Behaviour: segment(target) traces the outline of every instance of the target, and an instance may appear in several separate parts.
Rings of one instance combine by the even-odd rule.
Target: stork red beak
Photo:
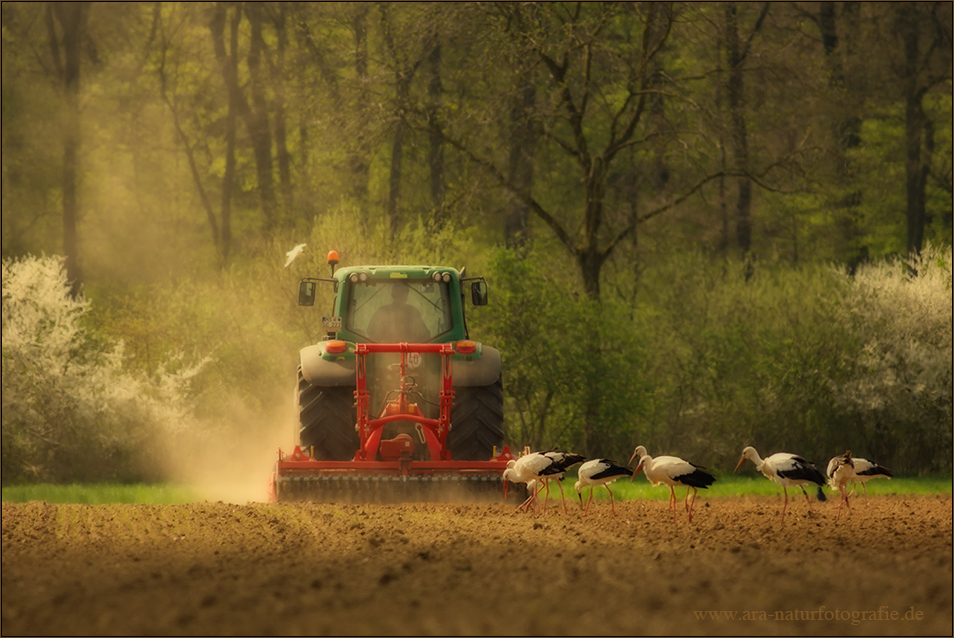
[[[738,463],[734,471],[734,473],[738,471],[738,470],[743,464],[746,459],[747,458],[743,456]]]
[[[509,480],[504,480],[504,484],[503,489],[504,501],[505,499],[506,501],[509,484]]]
[[[636,476],[643,465],[643,463],[640,463],[635,470],[631,476],[631,481]]]

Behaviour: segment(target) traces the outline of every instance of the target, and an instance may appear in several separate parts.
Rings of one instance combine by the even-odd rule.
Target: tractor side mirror
[[[302,281],[299,288],[298,303],[301,306],[314,306],[316,295],[316,283],[311,281]]]
[[[472,282],[471,288],[472,302],[474,306],[485,306],[488,302],[488,291],[486,282],[482,281]]]

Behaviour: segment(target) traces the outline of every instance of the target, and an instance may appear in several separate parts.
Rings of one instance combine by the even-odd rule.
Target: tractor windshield
[[[426,343],[451,330],[452,324],[448,284],[428,280],[380,280],[352,283],[347,316],[347,329],[372,341],[380,343]]]

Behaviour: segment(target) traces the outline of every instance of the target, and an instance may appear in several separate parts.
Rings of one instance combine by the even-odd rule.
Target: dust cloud
[[[273,408],[249,411],[240,419],[216,427],[197,421],[193,424],[203,440],[200,444],[191,442],[192,436],[163,441],[161,465],[168,480],[192,488],[199,500],[237,504],[268,502],[268,489],[279,448],[289,451],[295,444],[296,422],[294,406],[287,400],[270,404]]]

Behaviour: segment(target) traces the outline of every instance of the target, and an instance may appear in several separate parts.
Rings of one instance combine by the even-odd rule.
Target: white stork
[[[808,503],[810,513],[813,513],[810,500],[802,485],[813,483],[822,487],[825,483],[825,477],[808,461],[798,455],[787,453],[776,453],[763,460],[752,446],[748,446],[743,449],[741,458],[735,469],[736,473],[746,459],[752,460],[758,470],[762,472],[764,476],[782,486],[785,497],[782,516],[783,525],[787,506],[787,486],[798,486],[803,492]],[[819,500],[824,500],[823,494],[819,488]]]
[[[664,483],[670,487],[671,495],[669,503],[674,522],[676,521],[675,505],[677,500],[674,489],[676,485],[683,485],[687,487],[685,504],[689,522],[691,522],[692,511],[699,487],[705,489],[715,482],[715,478],[703,470],[706,469],[680,458],[671,456],[650,457],[643,445],[636,447],[629,464],[639,457],[639,462],[632,475],[633,479],[642,468],[647,478],[654,487]],[[689,500],[690,490],[694,491],[691,505]]]
[[[609,484],[622,477],[630,475],[630,469],[617,465],[614,461],[607,459],[595,459],[583,463],[578,472],[579,479],[574,486],[579,498],[582,508],[582,491],[586,486],[590,486],[590,493],[583,516],[587,515],[589,506],[592,499],[594,486],[602,485],[606,488],[610,495],[613,516],[616,516],[612,491],[609,488]]]
[[[894,474],[890,469],[872,462],[866,459],[853,457],[852,460],[854,471],[853,475],[851,479],[852,485],[852,489],[848,496],[854,493],[857,482],[862,484],[866,504],[866,489],[865,484],[868,480],[881,477],[890,479]]]
[[[578,454],[555,450],[543,454],[555,462],[542,477],[546,491],[543,512],[545,513],[548,497],[548,485],[550,480],[555,480],[561,492],[561,499],[563,503],[564,514],[566,511],[565,497],[562,487],[562,480],[567,470],[574,465],[584,461],[585,457]],[[530,486],[528,483],[528,490]]]
[[[297,245],[291,250],[286,253],[287,260],[284,266],[287,269],[293,261],[297,258],[297,256],[303,252],[307,245],[308,244],[302,243]]]
[[[504,499],[506,499],[509,483],[529,483],[536,480],[529,496],[517,509],[528,508],[532,503],[535,508],[536,486],[540,483],[545,483],[543,476],[552,475],[560,470],[554,467],[555,461],[541,453],[533,452],[522,456],[518,459],[509,461],[503,475],[504,487]]]
[[[844,454],[833,458],[829,461],[826,473],[828,478],[828,482],[832,489],[838,490],[842,496],[836,516],[837,521],[843,506],[847,506],[849,514],[850,512],[850,505],[846,491],[846,486],[850,481],[854,474],[854,468],[850,450]]]

